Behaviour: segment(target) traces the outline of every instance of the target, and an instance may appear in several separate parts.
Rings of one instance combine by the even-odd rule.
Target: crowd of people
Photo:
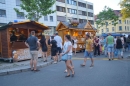
[[[70,72],[72,73],[72,77],[74,77],[75,73],[74,68],[72,61],[72,56],[73,50],[74,48],[74,53],[76,56],[77,43],[78,39],[77,41],[76,37],[72,37],[69,35],[65,35],[64,39],[66,40],[62,46],[62,38],[57,34],[59,33],[55,33],[53,37],[52,35],[49,40],[46,39],[44,34],[42,34],[42,37],[39,42],[38,38],[35,36],[35,32],[33,30],[31,33],[31,36],[27,39],[25,43],[30,49],[30,53],[32,56],[30,63],[32,72],[33,71],[40,71],[37,68],[38,51],[40,47],[42,48],[43,56],[44,63],[45,62],[47,62],[47,47],[48,49],[47,45],[50,45],[51,47],[51,56],[54,61],[54,65],[55,64],[60,61],[61,61],[63,56],[67,56],[65,61],[66,67],[65,73],[66,71],[67,73],[66,77],[70,77]],[[119,36],[114,38],[114,37],[110,35],[112,34],[108,34],[108,36],[104,38],[105,37],[98,37],[91,38],[89,34],[86,34],[85,39],[85,46],[86,44],[84,55],[84,60],[83,64],[81,64],[82,67],[86,65],[86,62],[88,57],[90,58],[92,63],[91,63],[90,67],[93,67],[94,65],[94,63],[93,54],[95,57],[99,55],[99,56],[103,54],[103,55],[108,56],[108,60],[110,61],[115,59],[114,58],[116,55],[118,58],[119,59],[123,58],[123,52],[127,50],[128,49],[130,53],[130,34],[127,38],[124,36]]]

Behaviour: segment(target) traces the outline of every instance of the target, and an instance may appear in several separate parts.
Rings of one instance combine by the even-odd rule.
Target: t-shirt
[[[114,44],[114,37],[112,36],[108,36],[107,39],[107,44]]]
[[[93,46],[93,43],[91,39],[87,39],[89,40],[86,40],[86,51],[93,51],[92,44]]]
[[[34,36],[30,36],[26,41],[29,45],[30,50],[32,51],[37,50],[37,44],[38,38]]]
[[[114,44],[116,44],[116,42],[117,38],[114,39]]]
[[[62,47],[62,38],[61,37],[57,35],[57,36],[54,37],[54,41],[55,39],[57,43],[57,47],[63,48]]]
[[[49,43],[53,45],[51,47],[52,49],[57,48],[57,42],[55,40],[51,40],[51,43]]]
[[[72,55],[72,43],[69,41],[68,41],[64,43],[63,52],[66,52],[67,51],[69,46],[71,46],[71,48],[69,52],[68,51],[68,55]]]
[[[124,44],[124,39],[125,38],[121,37],[122,44]]]

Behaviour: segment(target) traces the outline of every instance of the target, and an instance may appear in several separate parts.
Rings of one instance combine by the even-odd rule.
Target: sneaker
[[[56,60],[54,63],[55,64],[57,64]]]

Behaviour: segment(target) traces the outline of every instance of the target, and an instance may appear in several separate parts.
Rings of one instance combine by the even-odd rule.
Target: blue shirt
[[[106,38],[102,41],[104,41],[104,45],[106,48],[107,44],[107,38]]]
[[[34,36],[30,36],[26,41],[29,45],[30,49],[30,51],[34,51],[37,50],[37,44],[38,38]]]

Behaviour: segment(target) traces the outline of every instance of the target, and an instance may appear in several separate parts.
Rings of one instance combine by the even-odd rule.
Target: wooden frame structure
[[[30,58],[28,55],[28,58],[24,58],[20,59],[19,55],[24,55],[26,53],[26,56],[29,52],[27,53],[25,52],[29,51],[30,50],[26,47],[24,42],[16,42],[18,41],[11,43],[10,38],[11,36],[10,35],[12,30],[16,30],[16,36],[19,36],[19,33],[23,32],[27,38],[30,36],[30,33],[32,30],[37,32],[37,37],[38,36],[39,39],[40,37],[40,35],[39,36],[38,34],[41,34],[43,31],[49,29],[48,26],[46,26],[35,21],[25,21],[23,22],[13,23],[11,22],[6,25],[5,25],[1,27],[0,28],[0,50],[1,56],[0,58],[10,59],[14,59],[18,61],[23,60],[29,59]],[[25,55],[24,57],[26,57]],[[19,56],[19,60],[18,58]],[[25,50],[27,51],[24,51]]]
[[[79,49],[79,51],[85,48],[85,35],[86,33],[90,33],[92,38],[93,37],[96,35],[96,29],[93,27],[92,26],[90,23],[91,22],[78,23],[80,24],[75,25],[68,22],[60,22],[57,27],[56,29],[59,35],[62,37],[64,43],[64,36],[68,34],[71,36],[75,36],[78,40],[77,46],[78,44],[77,49],[78,51]]]

